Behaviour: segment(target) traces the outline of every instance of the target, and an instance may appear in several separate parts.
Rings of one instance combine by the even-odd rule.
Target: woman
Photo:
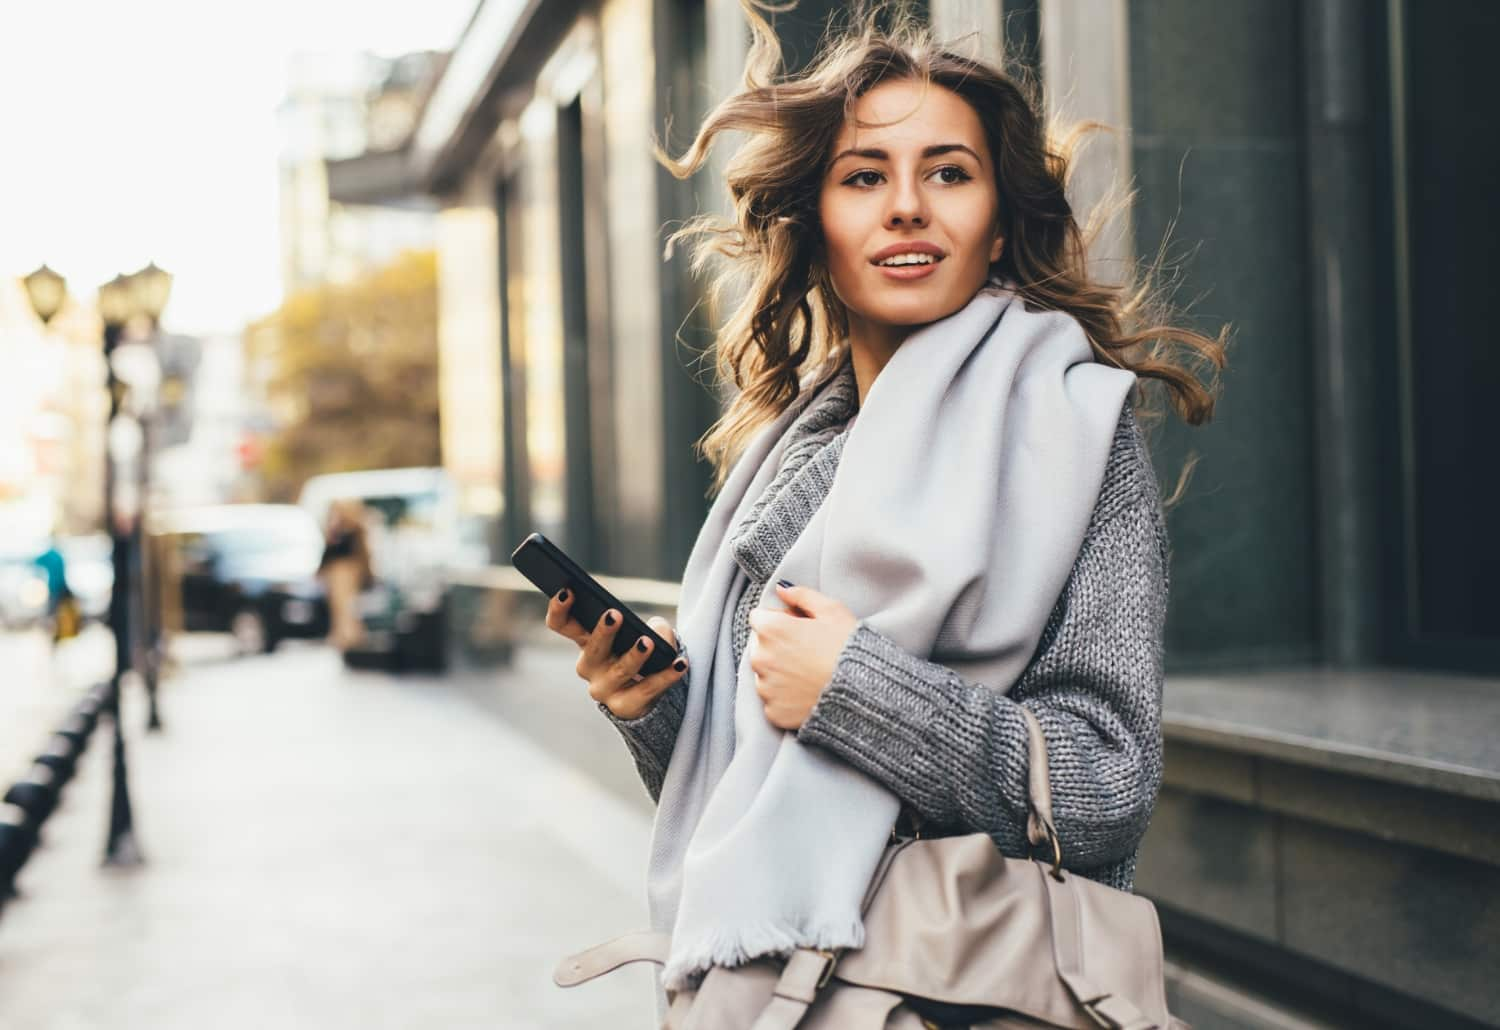
[[[707,969],[797,947],[858,947],[860,896],[889,833],[988,834],[1005,855],[1025,855],[1027,738],[1020,705],[1036,713],[1048,743],[1057,827],[1067,868],[1127,891],[1161,777],[1162,630],[1167,598],[1167,544],[1158,489],[1131,402],[1141,379],[1161,384],[1181,417],[1196,425],[1212,415],[1213,393],[1172,359],[1181,350],[1222,367],[1223,342],[1142,318],[1139,291],[1110,287],[1089,278],[1082,233],[1064,195],[1065,165],[1023,90],[999,71],[935,47],[920,28],[898,17],[890,30],[861,15],[862,28],[827,45],[806,72],[785,76],[772,30],[750,9],[755,36],[743,88],[710,114],[683,158],[658,157],[682,178],[699,169],[720,132],[747,134],[726,175],[736,210],[732,225],[701,218],[674,236],[702,235],[730,267],[750,282],[716,340],[719,373],[740,392],[701,445],[717,470],[719,492],[684,573],[680,667],[641,678],[650,640],[613,659],[617,612],[588,629],[571,618],[566,590],[550,602],[546,624],[581,647],[577,673],[623,736],[658,810],[648,877],[653,922],[674,941],[663,979],[669,990],[691,984]]]
[[[317,573],[324,584],[329,608],[330,622],[329,643],[342,652],[357,646],[365,634],[358,608],[358,595],[371,581],[371,564],[362,504],[356,499],[342,499],[330,504],[325,533],[325,547]]]

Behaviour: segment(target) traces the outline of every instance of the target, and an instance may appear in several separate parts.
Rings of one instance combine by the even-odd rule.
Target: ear
[[[989,262],[993,264],[999,261],[1004,251],[1005,240],[1004,237],[997,234],[992,244],[989,257]]]

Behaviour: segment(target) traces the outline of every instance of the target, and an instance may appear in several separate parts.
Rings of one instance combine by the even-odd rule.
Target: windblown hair
[[[657,146],[656,158],[681,180],[703,168],[715,140],[725,131],[743,132],[743,141],[724,170],[733,205],[732,222],[711,215],[692,218],[669,238],[667,253],[680,241],[695,238],[692,269],[700,274],[716,254],[724,258],[709,286],[711,310],[732,306],[715,339],[718,386],[737,390],[725,413],[696,445],[715,467],[715,493],[754,434],[796,399],[805,382],[817,382],[840,364],[847,346],[848,312],[834,293],[824,259],[818,197],[835,141],[858,99],[881,82],[905,79],[948,89],[968,103],[979,116],[993,159],[1005,248],[989,277],[1013,282],[1028,307],[1066,312],[1083,327],[1098,359],[1163,385],[1177,414],[1190,425],[1204,424],[1212,415],[1218,378],[1205,385],[1196,370],[1223,368],[1227,328],[1215,339],[1166,321],[1167,309],[1154,282],[1161,258],[1124,286],[1096,282],[1087,269],[1087,238],[1065,195],[1071,154],[1080,135],[1054,143],[1030,89],[1004,71],[938,46],[925,26],[900,4],[860,3],[850,16],[851,27],[827,37],[811,64],[798,74],[785,73],[779,41],[753,0],[741,0],[754,35],[741,87],[706,116],[688,150],[676,159]]]

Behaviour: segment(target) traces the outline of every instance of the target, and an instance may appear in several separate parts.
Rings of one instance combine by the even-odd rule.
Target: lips
[[[929,267],[945,257],[945,253],[941,247],[927,241],[915,240],[891,244],[877,251],[871,258],[871,263],[885,267]],[[881,263],[898,256],[907,254],[928,255],[934,259],[930,264],[916,263],[908,265],[885,266]]]

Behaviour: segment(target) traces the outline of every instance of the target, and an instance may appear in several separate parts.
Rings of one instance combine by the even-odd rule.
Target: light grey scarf
[[[830,491],[762,591],[759,606],[781,608],[772,586],[778,577],[822,591],[915,655],[945,663],[968,678],[1006,691],[1026,667],[1084,539],[1116,425],[1134,374],[1096,362],[1081,327],[1065,313],[1030,311],[1007,290],[992,284],[956,313],[909,336],[879,374],[849,431]],[[675,990],[712,965],[731,965],[796,947],[855,948],[864,943],[859,904],[899,809],[898,799],[872,779],[766,722],[749,663],[754,639],[735,666],[731,616],[745,577],[732,555],[731,534],[777,473],[789,428],[815,392],[806,389],[794,404],[753,439],[713,504],[691,554],[682,581],[679,633],[693,662],[684,717],[660,794],[647,875],[652,925],[673,935],[663,984]]]

